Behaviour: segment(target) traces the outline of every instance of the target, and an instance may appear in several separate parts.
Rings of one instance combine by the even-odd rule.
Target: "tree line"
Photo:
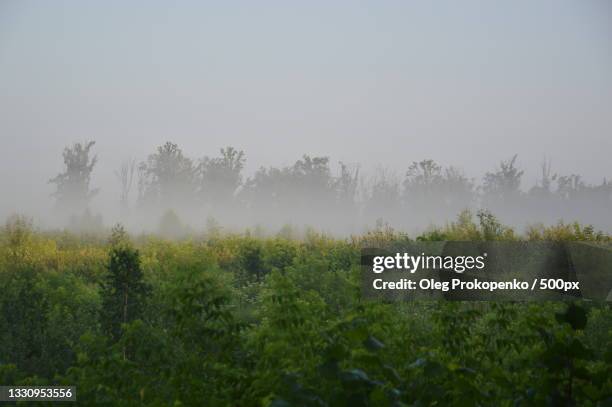
[[[287,224],[305,225],[342,232],[358,232],[357,226],[390,223],[396,228],[413,229],[452,219],[464,209],[489,209],[507,224],[522,225],[531,222],[553,223],[561,220],[595,224],[602,229],[612,229],[612,221],[607,216],[612,208],[612,184],[604,177],[600,184],[588,184],[577,174],[554,174],[549,161],[542,164],[540,176],[534,186],[522,189],[524,171],[517,166],[517,156],[501,161],[498,167],[486,173],[480,183],[468,177],[457,167],[443,166],[430,159],[412,162],[401,178],[382,169],[369,178],[359,173],[359,166],[339,162],[338,171],[333,171],[329,157],[305,155],[291,165],[280,167],[262,167],[249,177],[244,176],[246,153],[233,147],[222,148],[217,156],[195,159],[187,156],[176,143],[167,142],[160,146],[143,161],[127,160],[116,172],[120,192],[118,199],[123,217],[147,214],[159,217],[171,210],[190,219],[212,217],[224,225],[237,226],[263,225],[277,227]],[[99,191],[89,184],[98,159],[92,152],[95,142],[91,141],[66,147],[63,154],[65,170],[49,181],[54,184],[57,207],[67,214],[91,219],[90,203]]]

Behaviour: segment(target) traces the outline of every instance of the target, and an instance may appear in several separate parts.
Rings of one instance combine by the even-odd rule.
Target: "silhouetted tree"
[[[182,151],[176,143],[167,142],[163,145],[158,147],[156,153],[149,155],[147,161],[140,164],[139,169],[139,188],[141,204],[158,205],[166,209],[191,203],[195,197],[195,169],[192,160],[184,156]]]
[[[578,197],[580,193],[585,191],[587,189],[585,184],[582,180],[580,175],[572,174],[568,176],[559,176],[558,181],[557,195],[564,200],[570,200]]]
[[[462,210],[468,208],[474,203],[475,193],[473,183],[463,175],[461,171],[453,167],[443,168],[432,160],[424,160],[419,162],[415,162],[409,167],[403,185],[403,191],[404,199],[407,204],[409,211],[415,211],[420,214],[427,215],[430,223],[441,219],[450,219]]]
[[[120,202],[121,208],[124,214],[126,213],[129,208],[129,198],[133,183],[134,176],[136,167],[136,161],[132,159],[123,162],[120,167],[115,173],[116,176],[120,184]]]
[[[495,172],[487,172],[484,177],[483,190],[486,198],[497,200],[503,200],[513,198],[520,194],[520,188],[521,178],[524,172],[515,167],[517,155],[514,155],[510,160],[500,162],[500,168]]]
[[[556,174],[552,173],[550,161],[544,161],[541,165],[541,177],[536,186],[532,188],[530,192],[542,196],[549,196],[552,192],[552,184],[557,178]]]
[[[220,149],[220,157],[211,158],[205,157],[201,162],[199,167],[200,177],[200,192],[203,197],[205,202],[209,202],[215,205],[228,205],[232,200],[234,194],[242,182],[242,177],[241,173],[244,167],[245,158],[243,152],[230,147]]]
[[[328,157],[311,157],[305,154],[303,158],[290,167],[276,168],[261,168],[250,178],[246,181],[240,196],[245,205],[258,215],[264,217],[264,221],[289,222],[298,219],[306,224],[319,225],[327,223],[326,217],[333,216],[336,200],[335,180],[331,176]]]
[[[515,166],[517,155],[514,155],[510,160],[502,161],[498,170],[494,172],[487,172],[484,177],[482,189],[483,193],[481,203],[483,208],[491,211],[496,214],[507,223],[516,224],[520,224],[524,222],[525,218],[525,198],[520,189],[521,179],[524,172]]]
[[[334,181],[334,185],[341,208],[347,209],[355,204],[356,195],[358,186],[359,174],[359,166],[352,167],[340,161],[340,174]]]
[[[97,162],[97,156],[90,157],[90,150],[95,145],[95,141],[91,141],[84,144],[80,143],[75,143],[70,147],[66,147],[63,152],[63,159],[65,166],[65,170],[48,181],[56,185],[56,190],[53,195],[57,198],[57,207],[62,211],[69,214],[81,213],[88,207],[90,200],[99,190],[90,188],[90,181],[92,172]]]

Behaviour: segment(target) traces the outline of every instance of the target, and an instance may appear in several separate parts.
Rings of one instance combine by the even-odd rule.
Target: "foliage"
[[[143,274],[141,268],[139,251],[133,248],[122,227],[116,227],[113,231],[109,253],[108,273],[102,282],[100,290],[102,301],[102,310],[101,321],[103,332],[114,341],[118,340],[122,331],[122,326],[142,317],[146,299],[149,290],[143,279]]]
[[[0,231],[0,382],[11,385],[40,384],[77,385],[79,405],[134,406],[426,406],[605,405],[612,400],[612,313],[609,305],[579,301],[570,303],[446,302],[376,303],[362,299],[360,293],[359,247],[367,242],[406,241],[409,237],[384,226],[346,241],[310,231],[303,239],[266,238],[217,232],[213,238],[172,241],[146,236],[131,240],[120,226],[115,228],[109,239],[80,240],[70,235],[37,232],[26,218],[14,218]],[[608,237],[578,225],[541,226],[525,237],[516,234],[490,214],[463,212],[454,222],[418,236],[422,240],[482,240],[515,239],[604,240]]]

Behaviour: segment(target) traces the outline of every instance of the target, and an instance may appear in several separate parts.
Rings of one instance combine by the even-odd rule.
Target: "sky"
[[[0,217],[14,211],[34,214],[50,208],[52,187],[46,181],[62,170],[61,151],[75,141],[95,140],[99,160],[92,186],[102,188],[96,204],[109,205],[117,200],[114,173],[122,161],[130,157],[141,161],[165,140],[175,141],[192,158],[215,154],[227,144],[245,150],[247,176],[260,166],[291,164],[303,154],[330,156],[332,162],[360,163],[365,173],[381,166],[402,175],[412,161],[431,158],[443,164],[457,166],[478,180],[502,160],[518,153],[518,164],[526,169],[525,189],[534,183],[543,159],[551,160],[553,171],[565,174],[578,173],[593,184],[612,177],[612,5],[607,0],[469,1],[235,1],[209,2],[107,1],[103,2],[0,0]]]

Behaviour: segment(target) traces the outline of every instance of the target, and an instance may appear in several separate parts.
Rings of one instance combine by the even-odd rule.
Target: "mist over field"
[[[0,400],[17,405],[71,401],[77,406],[395,407],[403,406],[612,406],[612,0],[510,0],[158,1],[0,0]]]
[[[42,228],[105,229],[119,221],[132,230],[180,236],[212,228],[241,231],[247,228],[274,235],[288,225],[298,229],[310,227],[344,237],[383,225],[412,233],[455,219],[463,209],[488,209],[502,221],[521,230],[533,223],[579,222],[612,232],[612,161],[612,55],[610,48],[612,9],[606,1],[548,1],[501,4],[477,1],[434,5],[426,2],[338,3],[282,4],[277,2],[217,4],[187,2],[171,6],[153,1],[146,8],[121,2],[100,3],[4,1],[0,5],[0,220],[23,213]],[[64,149],[76,160],[65,165]]]
[[[93,174],[101,166],[95,153],[96,142],[91,141],[67,146],[62,155],[65,169],[47,181],[55,188],[53,194],[43,201],[48,207],[31,215],[42,228],[66,228],[79,232],[101,232],[120,222],[133,232],[157,233],[170,238],[179,238],[199,233],[238,232],[249,230],[261,236],[279,233],[289,237],[296,237],[310,228],[337,236],[357,235],[371,229],[389,228],[414,234],[456,220],[461,213],[481,217],[491,213],[504,223],[524,231],[525,227],[577,222],[607,232],[611,230],[612,184],[605,179],[599,184],[588,184],[577,174],[562,175],[554,172],[549,161],[541,163],[541,176],[527,189],[522,186],[524,171],[517,166],[517,155],[502,161],[480,180],[469,178],[460,168],[439,164],[430,159],[411,163],[402,176],[381,168],[371,174],[364,174],[359,164],[331,163],[329,157],[304,155],[292,164],[279,167],[260,167],[254,174],[245,175],[246,152],[229,146],[221,149],[217,155],[191,159],[176,143],[167,142],[159,146],[144,161],[126,160],[113,172],[118,186],[113,195],[106,194],[93,183]],[[29,215],[27,211],[16,210],[14,214]],[[109,203],[105,206],[100,204],[104,199]]]

